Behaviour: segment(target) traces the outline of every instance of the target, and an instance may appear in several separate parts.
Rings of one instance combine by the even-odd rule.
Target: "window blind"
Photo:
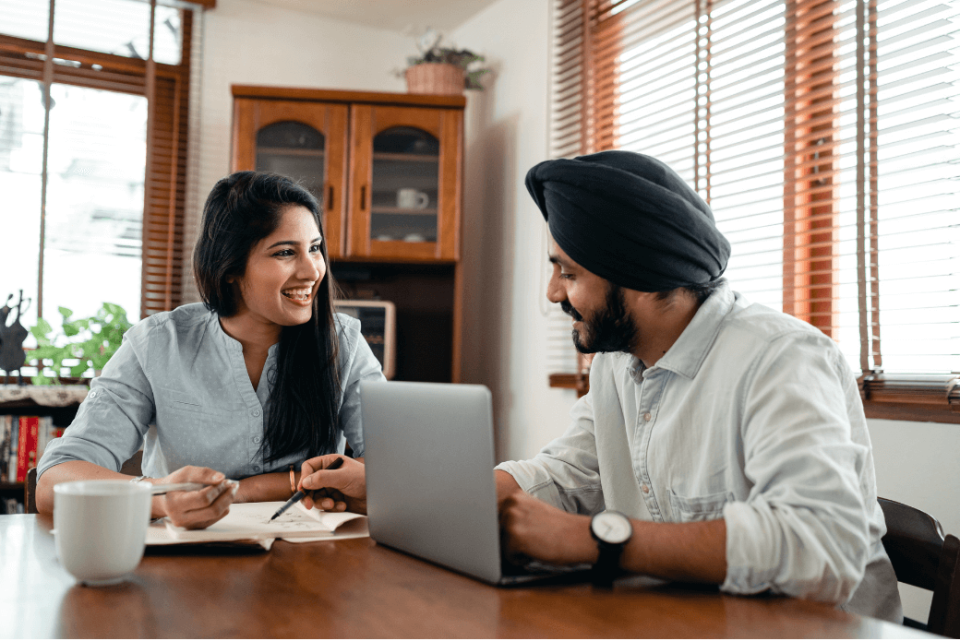
[[[619,148],[650,154],[667,162],[706,199],[734,250],[725,276],[747,297],[810,322],[832,337],[855,369],[861,371],[867,400],[891,392],[899,403],[924,398],[917,390],[925,387],[941,402],[954,401],[949,381],[960,367],[960,302],[955,284],[960,250],[956,220],[960,50],[960,6],[933,0],[580,0],[584,19],[577,90],[584,104],[578,113],[568,109],[561,132],[579,131],[579,152]]]
[[[30,3],[43,11],[24,11],[22,1],[0,0],[0,10],[12,18],[0,25],[0,86],[20,102],[0,105],[0,111],[26,113],[29,118],[16,120],[6,154],[17,159],[19,169],[7,162],[6,178],[17,184],[16,175],[36,176],[22,182],[29,191],[15,215],[39,227],[21,237],[24,246],[32,247],[36,275],[23,289],[33,289],[34,308],[23,324],[31,323],[37,311],[56,324],[56,307],[65,303],[74,282],[90,287],[99,280],[103,290],[90,293],[91,304],[122,302],[134,320],[141,316],[176,307],[181,298],[188,131],[194,5],[113,0],[105,17],[105,4],[80,0]],[[99,265],[110,256],[132,258],[137,265]],[[18,274],[32,271],[25,256],[18,256],[15,267]],[[134,292],[130,302],[116,300],[116,295]],[[9,228],[13,213],[8,210],[4,226]],[[38,94],[36,102],[23,92]],[[25,135],[33,146],[21,144]],[[85,314],[96,309],[74,309]],[[59,251],[63,260],[52,260]]]
[[[554,0],[551,6],[553,29],[550,54],[553,70],[550,76],[550,129],[549,152],[551,158],[570,157],[589,152],[586,143],[590,137],[585,129],[590,121],[584,111],[591,105],[585,98],[587,36],[585,7],[581,0]],[[571,319],[563,313],[559,305],[550,303],[545,298],[546,285],[552,274],[552,265],[547,261],[548,245],[548,234],[545,223],[542,229],[541,285],[539,292],[543,314],[547,317],[547,367],[551,374],[551,385],[585,390],[585,372],[587,364],[571,345]]]

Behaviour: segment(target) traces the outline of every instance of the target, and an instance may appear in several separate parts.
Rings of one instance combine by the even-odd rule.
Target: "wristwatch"
[[[621,513],[611,510],[606,510],[593,516],[590,525],[590,531],[592,536],[597,542],[599,553],[597,561],[593,567],[593,582],[596,587],[611,587],[614,579],[619,571],[620,559],[625,546],[632,536],[633,532],[631,523],[627,517]]]

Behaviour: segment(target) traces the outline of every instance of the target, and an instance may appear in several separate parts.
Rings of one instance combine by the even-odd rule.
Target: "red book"
[[[24,482],[26,479],[27,471],[36,465],[36,458],[38,439],[39,421],[39,417],[31,416],[33,417],[20,417],[20,424],[17,463],[17,482]]]

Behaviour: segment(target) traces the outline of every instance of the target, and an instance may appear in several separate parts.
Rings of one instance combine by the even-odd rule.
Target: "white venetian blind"
[[[580,0],[553,0],[553,32],[551,40],[551,55],[553,70],[550,81],[550,154],[550,158],[573,157],[586,152],[584,128],[587,122],[585,115],[584,87],[587,66],[584,59],[585,39],[585,10]],[[538,291],[543,311],[548,320],[546,360],[549,372],[575,374],[581,370],[581,364],[571,340],[571,319],[562,312],[559,305],[549,303],[545,297],[545,288],[553,268],[547,260],[548,233],[544,223],[542,245],[542,284]]]
[[[868,373],[945,375],[960,368],[960,295],[957,288],[960,247],[957,219],[960,146],[960,4],[933,0],[621,0],[581,0],[588,17],[581,57],[589,82],[581,83],[582,108],[581,151],[626,148],[665,160],[709,202],[733,249],[726,277],[752,300],[790,313],[817,326],[837,341],[854,368]]]

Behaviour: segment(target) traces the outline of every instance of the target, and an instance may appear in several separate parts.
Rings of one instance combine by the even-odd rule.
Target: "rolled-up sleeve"
[[[838,604],[846,602],[863,578],[870,548],[869,519],[859,481],[867,458],[867,448],[853,442],[843,389],[845,369],[839,353],[826,337],[797,334],[780,337],[754,364],[744,394],[742,432],[745,475],[753,485],[747,500],[728,503],[722,512],[726,525],[727,577],[721,587],[726,592],[746,594],[768,591]]]
[[[90,391],[81,405],[75,418],[62,437],[55,439],[48,444],[38,465],[38,478],[48,469],[63,462],[79,460],[88,462],[116,471],[142,446],[144,434],[154,420],[155,406],[151,387],[145,375],[130,333],[104,368],[102,375],[92,381]]]
[[[361,334],[359,321],[339,314],[338,319],[341,326],[341,370],[343,393],[339,416],[342,431],[355,457],[363,457],[365,450],[362,428],[359,391],[360,382],[369,380],[376,381],[385,380],[380,363]]]
[[[572,423],[564,434],[550,443],[533,459],[521,461],[508,461],[495,467],[512,475],[523,491],[554,506],[569,512],[585,514],[593,514],[603,509],[604,502],[599,471],[591,392],[576,402],[570,412]]]

